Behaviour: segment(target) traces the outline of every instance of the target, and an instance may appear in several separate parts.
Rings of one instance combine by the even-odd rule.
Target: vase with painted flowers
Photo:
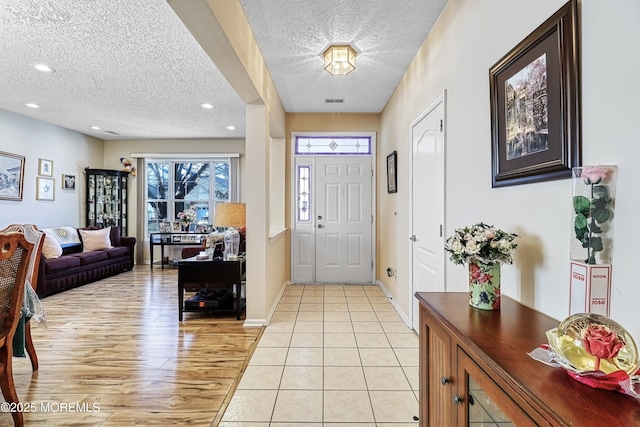
[[[445,249],[450,255],[450,260],[455,264],[468,265],[469,273],[469,305],[475,308],[485,310],[499,310],[500,303],[501,263],[512,263],[517,245],[515,241],[517,235],[499,229],[481,222],[475,225],[459,228],[447,239]]]

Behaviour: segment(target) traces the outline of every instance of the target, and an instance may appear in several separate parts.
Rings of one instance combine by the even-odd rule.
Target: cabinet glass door
[[[122,235],[126,235],[127,231],[126,212],[127,208],[126,204],[127,188],[127,174],[119,171],[96,169],[86,169],[87,182],[87,205],[86,220],[87,226],[106,227],[115,226],[119,226]]]
[[[123,177],[120,177],[120,215],[121,223],[120,225],[122,231],[127,230],[127,197],[126,184],[127,176]]]
[[[458,426],[482,427],[533,426],[537,425],[520,406],[519,406],[462,350],[458,347],[457,352],[458,361],[457,374],[459,380],[453,400],[457,407]]]
[[[468,407],[468,425],[477,427],[481,426],[486,427],[500,427],[515,426],[500,408],[487,394],[478,383],[474,379],[470,374],[468,377],[469,396]]]

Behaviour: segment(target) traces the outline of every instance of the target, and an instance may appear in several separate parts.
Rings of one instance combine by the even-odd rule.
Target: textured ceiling
[[[158,138],[243,137],[245,108],[243,103],[167,3],[163,0],[0,0],[0,108],[52,123],[103,139]],[[55,69],[55,73],[43,73],[33,69],[36,63],[44,63]],[[205,110],[199,105],[206,102],[216,105],[213,110]],[[38,104],[42,107],[34,110],[25,106],[26,101]],[[236,125],[237,131],[227,131],[226,125]],[[98,132],[89,127],[95,125],[101,128]],[[112,136],[104,131],[119,133]]]
[[[244,136],[245,108],[241,100],[175,14],[165,0],[0,0],[0,109],[11,111],[104,139],[163,138],[224,138]],[[240,0],[287,112],[377,112],[381,111],[445,4],[447,0],[329,0],[313,1],[291,0]],[[322,69],[321,52],[331,43],[350,43],[358,53],[356,70],[347,76],[331,76]],[[33,68],[43,62],[56,70],[52,73],[43,73]],[[324,98],[344,98],[344,104],[325,105]],[[216,107],[208,111],[199,106],[207,101]],[[32,110],[24,105],[30,101],[42,107]],[[227,125],[236,125],[237,131],[226,130]]]
[[[240,0],[287,112],[381,112],[448,0],[326,0],[312,1],[290,0]],[[330,44],[350,44],[358,54],[356,58],[356,70],[345,76],[332,76],[323,69],[322,53]],[[326,99],[345,99],[343,104],[325,104]]]

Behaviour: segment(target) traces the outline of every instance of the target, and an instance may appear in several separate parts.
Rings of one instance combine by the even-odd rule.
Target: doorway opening
[[[291,245],[292,249],[291,274],[293,283],[373,283],[375,268],[375,227],[374,160],[375,133],[343,133],[339,134],[313,133],[298,134],[294,133],[292,137],[293,162],[292,221]]]

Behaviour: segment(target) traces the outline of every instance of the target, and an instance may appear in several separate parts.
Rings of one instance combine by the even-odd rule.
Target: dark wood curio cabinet
[[[128,203],[127,185],[129,172],[103,169],[91,169],[87,168],[85,171],[86,193],[85,191],[86,203],[86,227],[92,226],[103,228],[114,226],[120,227],[121,235],[127,235]]]

